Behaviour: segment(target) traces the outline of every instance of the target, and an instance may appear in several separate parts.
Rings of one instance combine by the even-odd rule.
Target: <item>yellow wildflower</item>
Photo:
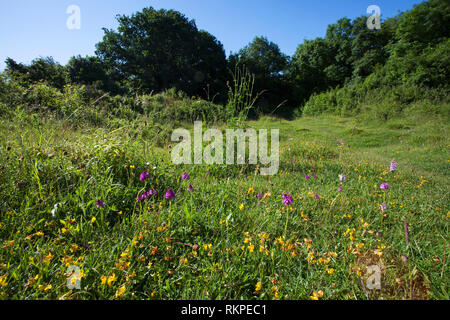
[[[112,275],[107,278],[107,282],[108,286],[110,286],[115,282],[117,281],[117,278],[114,272]]]
[[[0,277],[0,286],[4,287],[8,285],[8,283],[6,281],[8,274],[6,274]]]
[[[318,300],[323,297],[323,291],[321,290],[317,291],[319,292],[314,291],[312,295],[312,296],[309,297],[313,300]]]
[[[125,293],[126,289],[125,285],[123,285],[116,291],[115,296],[115,298],[119,298],[120,297]]]
[[[49,252],[47,256],[45,256],[43,260],[45,262],[43,263],[49,264],[51,260],[53,257],[53,255]]]
[[[42,291],[46,292],[50,290],[51,290],[52,286],[53,285],[46,285],[48,286],[40,285],[39,284],[38,288],[41,292]]]

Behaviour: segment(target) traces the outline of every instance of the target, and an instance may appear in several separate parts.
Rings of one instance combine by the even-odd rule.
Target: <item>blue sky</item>
[[[224,46],[227,55],[238,50],[249,43],[254,37],[263,35],[280,46],[281,50],[291,56],[303,40],[324,36],[327,26],[342,17],[354,18],[363,15],[367,15],[366,10],[369,5],[377,5],[381,8],[382,18],[392,17],[401,11],[409,10],[421,0],[340,0],[175,0],[13,0],[2,0],[0,6],[0,70],[4,69],[4,61],[8,57],[27,64],[39,56],[53,56],[56,61],[64,64],[74,55],[93,55],[95,51],[95,44],[103,38],[103,27],[115,29],[118,25],[115,16],[119,14],[130,14],[149,6],[159,9],[161,8],[178,10],[191,19],[195,20],[198,28],[206,30],[218,38]],[[78,5],[81,10],[81,30],[69,30],[65,24],[70,15],[65,12],[70,5]]]

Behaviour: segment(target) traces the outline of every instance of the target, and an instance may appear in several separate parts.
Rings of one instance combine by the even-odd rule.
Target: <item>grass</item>
[[[174,166],[170,160],[170,148],[157,146],[143,135],[141,126],[127,125],[112,129],[88,125],[75,127],[63,121],[21,113],[0,123],[0,298],[8,299],[448,299],[448,225],[450,214],[448,191],[449,153],[448,122],[438,119],[394,119],[387,122],[369,122],[356,118],[325,116],[287,121],[268,117],[246,123],[250,128],[280,128],[281,160],[279,173],[271,178],[255,174],[255,166]],[[367,289],[367,268],[377,264],[381,271],[381,290]],[[67,288],[68,280],[75,280],[71,266],[80,267],[81,289]],[[138,204],[136,196],[152,187],[159,193]],[[293,204],[283,205],[282,191],[293,196]],[[169,187],[175,191],[176,197],[169,201],[163,197]],[[389,172],[390,161],[395,158],[398,163],[397,171]],[[146,169],[151,177],[141,182],[138,175]],[[98,208],[95,202],[102,199],[107,206]],[[390,184],[387,191],[378,187],[383,182]],[[405,220],[408,225],[409,244],[405,236]],[[180,180],[183,172],[189,173],[189,180]],[[387,203],[387,212],[381,212],[379,205]],[[340,183],[338,175],[345,172],[346,180]],[[194,191],[186,190],[190,183]]]

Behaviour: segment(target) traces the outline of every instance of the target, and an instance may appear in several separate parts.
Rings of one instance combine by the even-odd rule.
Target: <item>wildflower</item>
[[[270,192],[266,192],[263,197],[263,199],[266,199],[271,196],[271,193]]]
[[[320,199],[319,195],[315,194],[314,197],[316,199]]]
[[[148,198],[150,194],[151,194],[153,194],[153,189],[152,191],[151,189],[149,192],[145,192],[142,194],[138,196],[137,202],[140,202]],[[151,191],[152,192],[152,193],[151,193],[150,192]]]
[[[273,295],[275,300],[276,299],[279,297],[279,290],[277,286],[273,286],[272,289]]]
[[[310,178],[307,174],[305,177],[305,179],[309,179]]]
[[[39,274],[36,275],[36,276],[29,279],[27,285],[28,286],[32,286],[36,283],[39,278]]]
[[[253,194],[255,191],[253,187],[250,187],[248,190],[248,194]]]
[[[344,173],[343,173],[339,175],[339,179],[342,183],[343,182],[345,181],[345,177]]]
[[[186,180],[189,179],[189,175],[185,172],[184,172],[181,177],[182,180]]]
[[[150,189],[147,194],[150,195],[156,195],[157,193],[158,192],[154,189]]]
[[[259,193],[255,196],[258,198],[262,198],[263,196],[263,194],[261,193]]]
[[[387,183],[383,183],[380,185],[380,189],[386,190],[390,187],[389,186]]]
[[[125,293],[126,289],[125,285],[123,285],[116,291],[115,296],[115,298],[119,298],[121,296]]]
[[[260,281],[256,284],[255,288],[255,292],[260,292],[262,289],[262,282]]]
[[[189,191],[193,191],[194,188],[193,187],[190,183],[189,186],[187,189]]]
[[[335,270],[333,268],[330,268],[327,270],[328,274],[331,274],[329,275],[333,274]]]
[[[114,272],[112,275],[107,278],[107,282],[108,286],[110,286],[115,282],[117,281],[117,278]]]
[[[93,217],[92,216],[91,223],[95,223],[96,219],[97,218]]]
[[[45,262],[43,263],[49,264],[52,259],[54,256],[49,252],[47,256],[45,256],[43,260]]]
[[[137,201],[138,202],[140,202],[148,197],[146,197],[146,192],[144,192],[144,193],[138,196]]]
[[[244,204],[241,204],[239,207],[240,210],[242,211],[244,208]]]
[[[297,160],[298,159],[294,158],[293,157],[292,162],[296,162]]]
[[[100,199],[99,198],[96,202],[97,209],[98,208],[104,207],[107,205]]]
[[[50,290],[51,290],[52,286],[53,285],[42,286],[44,285],[39,285],[38,288],[41,292],[42,291],[46,292]]]
[[[140,181],[143,181],[149,178],[150,178],[150,176],[148,172],[147,171],[143,171],[140,175]]]
[[[387,210],[387,207],[385,203],[382,203],[380,206],[381,211],[383,212]]]
[[[342,187],[339,187],[338,190],[340,192],[343,190]]]
[[[323,292],[324,291],[320,290],[317,292],[314,291],[312,295],[312,296],[309,297],[313,300],[319,300],[322,296],[323,298]]]
[[[5,287],[9,284],[6,281],[8,274],[6,274],[0,277],[0,286]]]
[[[283,204],[286,206],[292,204],[293,200],[291,195],[288,195],[284,193],[282,193],[283,199]]]
[[[396,164],[395,160],[392,160],[390,166],[390,172],[391,172],[395,171],[397,167],[397,162]]]
[[[175,196],[175,194],[173,190],[169,189],[168,190],[165,195],[165,198],[169,200],[173,199]]]

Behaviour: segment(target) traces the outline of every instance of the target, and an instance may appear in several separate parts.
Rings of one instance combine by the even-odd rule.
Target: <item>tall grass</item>
[[[255,75],[250,73],[244,64],[241,66],[238,64],[232,74],[233,76],[233,81],[231,86],[228,82],[228,101],[226,107],[230,116],[227,123],[238,126],[242,126],[247,119],[250,111],[259,97],[262,93],[254,93]]]

